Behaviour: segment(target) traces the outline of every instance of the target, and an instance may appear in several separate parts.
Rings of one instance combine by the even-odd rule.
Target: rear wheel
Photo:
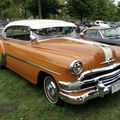
[[[57,85],[55,81],[52,77],[48,76],[47,75],[44,79],[44,91],[45,95],[49,102],[53,104],[57,104],[61,102],[61,100],[59,98],[58,93],[59,91]]]

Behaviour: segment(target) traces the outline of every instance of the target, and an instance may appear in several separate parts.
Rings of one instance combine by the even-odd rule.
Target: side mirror
[[[85,37],[84,33],[80,33],[80,38],[84,38]]]
[[[30,38],[30,40],[32,44],[36,44],[37,42],[37,38],[35,37],[36,36],[31,33]]]

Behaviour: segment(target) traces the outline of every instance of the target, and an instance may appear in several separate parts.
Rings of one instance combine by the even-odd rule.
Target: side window
[[[5,30],[5,33],[7,38],[11,38],[24,41],[29,41],[30,39],[30,34],[27,27],[23,26],[12,26],[14,27],[9,27],[9,28]]]
[[[100,32],[98,30],[97,33],[97,38],[101,38]]]
[[[12,27],[10,27],[5,31],[6,37],[11,38],[12,38],[12,36],[14,33],[14,28]]]
[[[92,38],[96,38],[97,36],[97,30],[88,30],[88,37]]]

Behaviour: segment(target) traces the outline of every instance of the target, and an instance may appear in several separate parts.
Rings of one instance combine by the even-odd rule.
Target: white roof
[[[60,20],[47,20],[39,19],[35,19],[33,20],[21,20],[12,22],[8,24],[5,28],[11,26],[28,26],[32,29],[40,29],[44,28],[57,27],[65,27],[63,26],[67,27],[69,26],[70,27],[76,27],[76,25],[70,22],[68,22]]]

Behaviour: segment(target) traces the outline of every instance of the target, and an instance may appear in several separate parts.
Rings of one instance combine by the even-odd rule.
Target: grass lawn
[[[23,78],[18,75],[7,69],[2,69],[4,70],[0,70],[0,120],[120,120],[120,92],[110,95],[105,96],[105,98],[94,99],[82,105],[74,105],[66,104],[63,106],[59,106],[51,105],[46,99],[42,91],[35,86],[29,83]]]

